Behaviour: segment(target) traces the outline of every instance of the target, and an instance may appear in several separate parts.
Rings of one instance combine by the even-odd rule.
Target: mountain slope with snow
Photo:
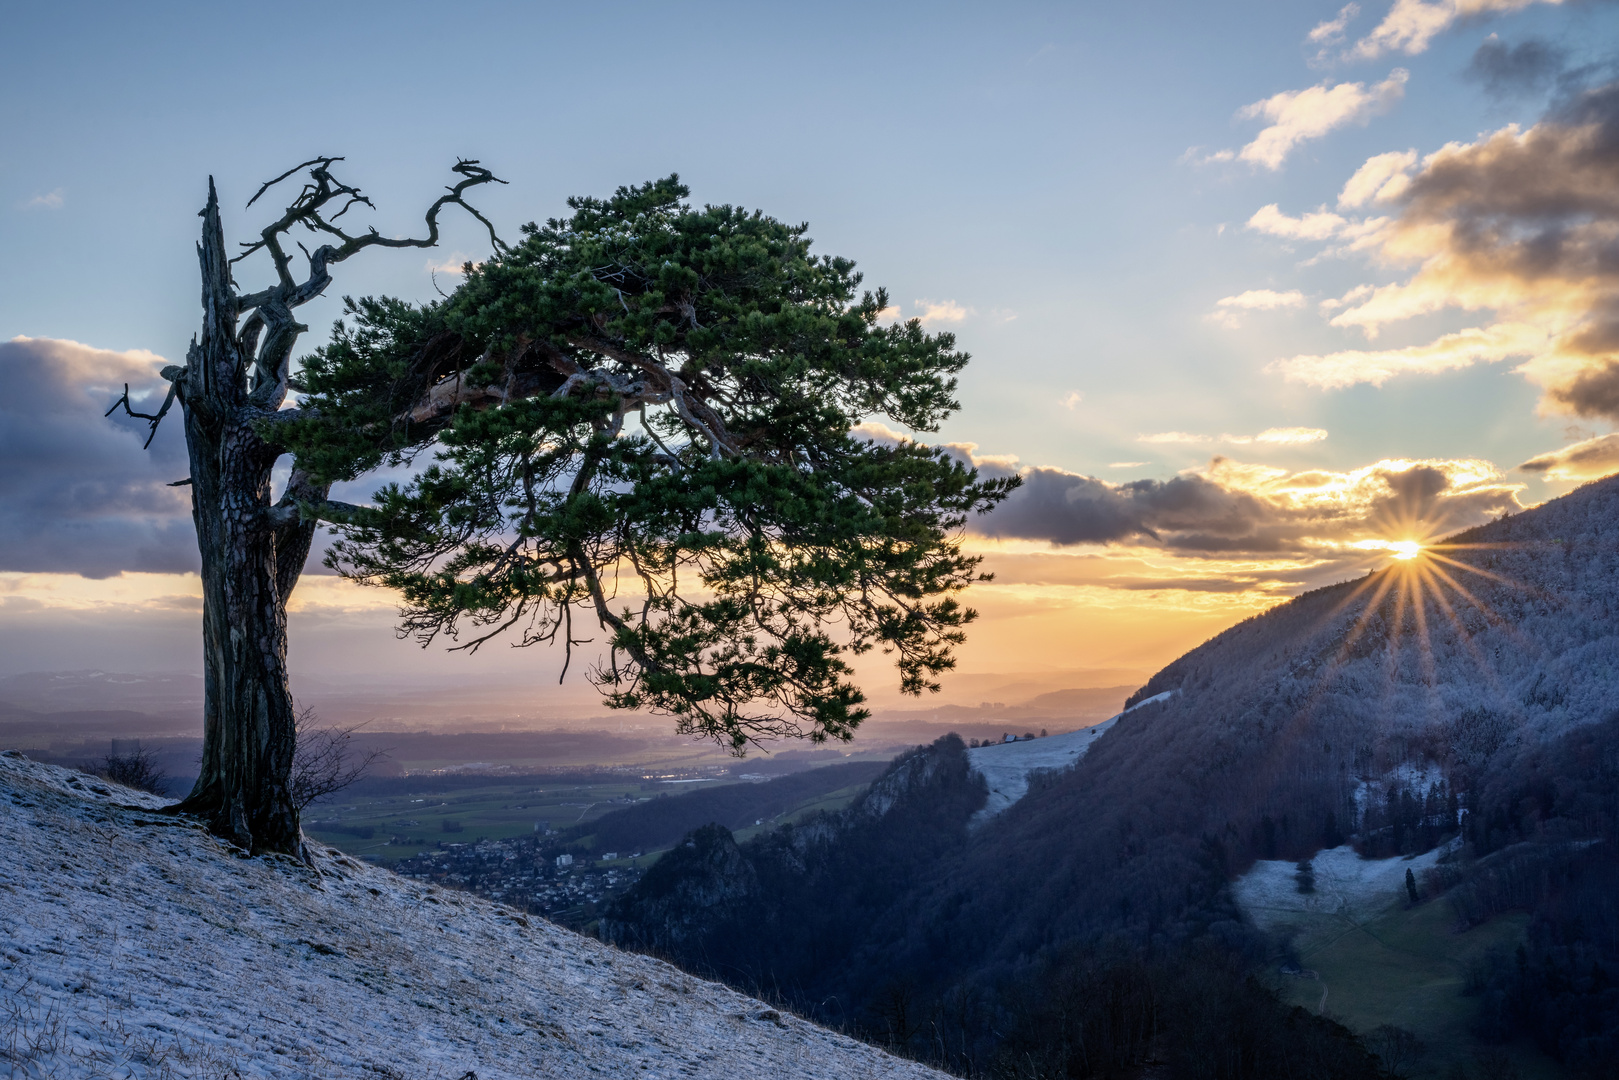
[[[1031,779],[1037,774],[1070,768],[1080,760],[1096,739],[1133,709],[1167,700],[1178,691],[1171,690],[1143,701],[1090,727],[1036,740],[1025,739],[1014,742],[987,743],[967,750],[970,773],[984,778],[988,789],[985,805],[972,818],[970,824],[976,828],[1027,795]]]
[[[412,882],[322,848],[313,870],[278,857],[249,859],[188,822],[155,813],[162,801],[9,752],[0,757],[0,1067],[13,1076],[467,1078],[570,1077],[933,1077],[941,1074],[779,1012],[758,1000],[474,897]]]

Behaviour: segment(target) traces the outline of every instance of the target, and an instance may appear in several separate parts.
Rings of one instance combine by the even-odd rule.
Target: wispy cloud
[[[1321,22],[1308,33],[1307,39],[1310,43],[1322,46],[1332,46],[1342,41],[1348,25],[1361,12],[1357,3],[1350,3],[1342,7],[1333,19]]]
[[[1280,169],[1287,156],[1302,142],[1321,137],[1338,128],[1354,123],[1365,124],[1375,115],[1386,111],[1402,98],[1409,75],[1404,69],[1394,69],[1384,81],[1369,86],[1362,82],[1326,83],[1296,91],[1284,91],[1245,107],[1237,113],[1240,118],[1271,121],[1253,140],[1237,152],[1223,151],[1205,159],[1213,161],[1236,159],[1272,170]]]
[[[1269,428],[1253,437],[1252,442],[1282,445],[1294,445],[1310,443],[1325,440],[1329,434],[1325,429],[1298,427]],[[1230,439],[1234,442],[1245,441],[1240,439]]]
[[[1348,59],[1371,60],[1395,51],[1415,55],[1425,51],[1434,39],[1461,19],[1516,12],[1537,3],[1561,4],[1564,0],[1395,0],[1387,15],[1371,32],[1357,42],[1347,54]]]
[[[960,323],[973,313],[971,308],[964,307],[952,300],[936,301],[918,299],[915,304],[922,310],[917,317],[925,326],[940,323]]]
[[[1246,228],[1286,239],[1323,240],[1333,237],[1348,223],[1342,216],[1323,209],[1293,217],[1282,212],[1278,204],[1272,203],[1264,206],[1254,213],[1246,223]]]
[[[1234,329],[1240,326],[1245,312],[1254,311],[1265,311],[1302,307],[1306,301],[1303,293],[1296,289],[1283,292],[1267,289],[1257,289],[1218,299],[1215,309],[1206,316],[1209,320],[1227,328]]]
[[[1337,310],[1356,304],[1370,295],[1375,291],[1374,287],[1368,284],[1361,284],[1352,288],[1340,297],[1323,299],[1318,305],[1320,312],[1325,315]]]
[[[1401,152],[1388,152],[1370,157],[1346,182],[1337,200],[1340,207],[1355,208],[1363,206],[1370,202],[1386,202],[1396,199],[1403,194],[1409,183],[1408,171],[1416,164],[1417,154],[1414,149]]]
[[[1518,470],[1538,474],[1549,481],[1589,481],[1619,472],[1619,433],[1613,433],[1578,442],[1554,451],[1538,455],[1517,466]]]
[[[1516,323],[1473,328],[1441,336],[1430,343],[1387,350],[1344,350],[1322,355],[1300,355],[1274,362],[1266,368],[1292,380],[1325,389],[1339,389],[1362,383],[1379,386],[1396,377],[1410,375],[1433,375],[1514,357],[1530,356],[1546,346],[1547,334],[1534,326]]]
[[[1113,462],[1108,464],[1108,468],[1118,469],[1143,467],[1149,464],[1148,462],[1136,461],[1126,461],[1124,462]]]
[[[48,193],[36,195],[20,204],[23,209],[39,209],[54,210],[62,208],[65,204],[65,188],[58,187]]]
[[[431,273],[439,273],[457,275],[463,274],[468,263],[475,269],[481,265],[481,261],[475,260],[469,255],[458,251],[447,254],[443,259],[428,261],[425,268]]]
[[[1235,445],[1267,444],[1272,445],[1298,445],[1325,440],[1329,434],[1325,429],[1300,427],[1278,427],[1264,430],[1256,435],[1243,435],[1223,434],[1216,436],[1175,431],[1139,435],[1137,441],[1150,444],[1210,444],[1217,443]]]
[[[1071,410],[1078,406],[1083,400],[1083,395],[1077,391],[1072,391],[1063,398],[1060,403],[1066,408]]]
[[[1136,441],[1149,444],[1191,444],[1208,443],[1213,441],[1211,436],[1177,431],[1138,435]]]

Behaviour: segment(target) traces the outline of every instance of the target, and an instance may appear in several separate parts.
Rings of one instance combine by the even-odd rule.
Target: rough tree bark
[[[300,415],[299,409],[282,409],[290,389],[292,350],[306,327],[294,320],[293,309],[320,296],[331,281],[328,267],[367,247],[431,247],[439,240],[438,213],[446,203],[460,204],[488,228],[489,222],[461,198],[466,188],[498,180],[474,161],[459,162],[454,170],[463,178],[427,211],[428,236],[422,239],[385,239],[374,230],[351,236],[333,223],[349,208],[368,199],[330,174],[336,158],[319,158],[299,166],[261,188],[249,205],[273,185],[307,168],[310,179],[283,215],[233,260],[227,254],[217,195],[211,178],[198,251],[202,280],[203,323],[183,365],[163,369],[170,393],[156,414],[135,413],[126,395],[115,405],[157,427],[176,400],[182,407],[190,467],[193,513],[201,557],[205,686],[204,745],[199,777],[193,791],[173,810],[202,817],[213,831],[254,853],[279,852],[307,858],[291,785],[296,739],[296,716],[288,684],[286,608],[321,520],[341,520],[345,507],[327,500],[329,486],[294,465],[284,494],[272,505],[271,471],[284,452],[274,438],[279,422]],[[238,293],[231,264],[260,250],[274,261],[277,283],[255,294]],[[307,252],[307,278],[295,280],[282,240],[295,224],[336,240]],[[344,204],[334,215],[325,211],[334,200]]]

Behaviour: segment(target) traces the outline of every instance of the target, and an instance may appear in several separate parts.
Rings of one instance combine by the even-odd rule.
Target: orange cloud
[[[1363,237],[1360,247],[1389,267],[1414,267],[1406,279],[1374,288],[1365,286],[1323,306],[1335,327],[1358,328],[1372,339],[1387,325],[1445,309],[1489,312],[1491,321],[1420,344],[1392,350],[1347,349],[1329,354],[1295,356],[1272,365],[1290,379],[1328,388],[1367,382],[1376,385],[1401,375],[1440,372],[1513,358],[1523,360],[1518,370],[1544,388],[1543,409],[1619,419],[1619,262],[1613,254],[1619,244],[1619,183],[1611,163],[1619,156],[1619,82],[1589,91],[1527,130],[1509,126],[1470,143],[1453,143],[1428,156],[1408,179],[1402,155],[1383,155],[1368,162],[1345,187],[1341,202],[1393,201],[1399,214]],[[1350,226],[1346,225],[1313,232],[1342,237]],[[1276,222],[1301,222],[1267,206]]]
[[[1601,478],[1619,471],[1619,433],[1612,433],[1575,443],[1561,449],[1536,456],[1518,466],[1518,470],[1538,474],[1549,481],[1587,481]]]

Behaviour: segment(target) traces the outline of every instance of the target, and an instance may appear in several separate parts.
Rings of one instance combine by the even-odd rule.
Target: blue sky
[[[0,75],[0,343],[19,336],[179,358],[197,323],[196,212],[214,175],[236,240],[263,218],[242,206],[260,182],[317,153],[347,155],[347,177],[373,195],[382,231],[411,232],[457,156],[478,157],[511,183],[478,199],[503,232],[562,211],[564,199],[679,171],[698,201],[739,203],[810,225],[820,250],[853,257],[906,316],[955,333],[975,358],[962,381],[963,408],[939,435],[993,460],[1118,483],[1211,473],[1216,454],[1252,469],[1351,474],[1387,459],[1492,462],[1491,497],[1466,504],[1475,517],[1513,488],[1520,504],[1557,494],[1595,468],[1512,472],[1521,461],[1592,440],[1602,462],[1612,418],[1539,404],[1567,373],[1518,374],[1524,355],[1331,388],[1288,376],[1291,358],[1420,346],[1458,330],[1524,321],[1481,302],[1465,283],[1407,317],[1331,326],[1329,318],[1366,302],[1354,287],[1399,285],[1447,252],[1406,250],[1367,221],[1402,221],[1399,198],[1343,203],[1346,182],[1374,155],[1414,151],[1405,176],[1450,142],[1470,146],[1514,123],[1531,130],[1580,91],[1610,80],[1619,5],[1518,0],[1366,0],[1362,3],[804,4],[283,4],[267,10],[233,5],[36,4],[7,11],[8,60]],[[342,266],[330,298],[303,311],[315,345],[344,292],[432,296],[431,266],[482,256],[478,229],[455,220],[439,252],[377,253]],[[1191,610],[1169,596],[1161,618],[1186,626],[1097,661],[1155,666],[1206,633],[1348,564],[1293,559],[1239,602]],[[1481,48],[1522,58],[1531,42],[1556,61],[1491,88],[1479,75]],[[1026,612],[985,666],[999,665],[1052,627]],[[1128,557],[1202,559],[1196,576],[1239,574],[1241,567],[1162,547]],[[45,596],[30,571],[5,565],[14,595]],[[1008,558],[1039,555],[1039,530],[999,549]],[[1152,594],[1135,585],[1130,618],[1153,624]],[[1226,470],[1220,484],[1253,492],[1263,476]],[[1060,553],[1122,558],[1119,545]]]

